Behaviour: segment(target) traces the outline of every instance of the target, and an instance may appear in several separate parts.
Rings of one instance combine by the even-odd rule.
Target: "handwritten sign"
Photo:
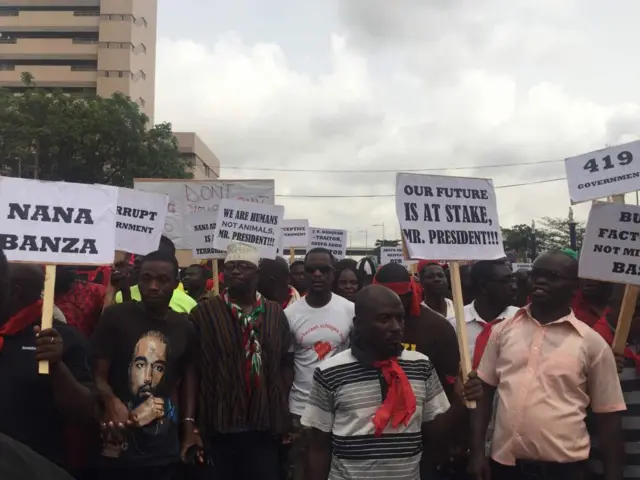
[[[47,182],[0,176],[0,247],[5,253],[8,260],[49,264],[69,263],[74,264],[112,264],[114,257],[118,188],[108,186],[58,182]]]
[[[397,247],[381,247],[380,252],[381,265],[385,265],[391,263],[395,263],[400,264],[406,267],[413,264],[418,263],[413,260],[404,260],[403,250],[401,246]]]
[[[187,180],[137,179],[134,182],[135,189],[145,191],[165,194],[169,196],[169,202],[165,225],[164,234],[171,238],[178,249],[190,249],[187,239],[188,233],[188,226],[184,220],[185,216],[199,211],[210,210],[217,212],[223,199],[239,200],[254,203],[273,205],[275,197],[275,185],[273,180],[205,180],[201,181]]]
[[[281,232],[281,225],[284,215],[284,207],[231,200],[223,200],[220,205],[215,229],[213,247],[220,250],[226,250],[229,243],[235,241],[252,245],[258,248],[262,258],[275,258],[277,254]]]
[[[185,220],[188,227],[188,235],[187,240],[192,249],[192,257],[198,259],[225,258],[225,252],[214,248],[213,243],[216,225],[216,219],[217,215],[212,211],[199,211],[186,216]]]
[[[116,223],[116,250],[142,255],[157,250],[164,227],[168,201],[168,195],[144,192],[137,190],[125,188],[118,188],[118,201]]]
[[[398,173],[396,184],[396,211],[410,258],[415,259],[476,260],[491,260],[505,257],[499,223],[494,188],[491,180],[485,179]]]
[[[579,271],[579,277],[584,278],[635,285],[640,285],[640,206],[611,203],[599,203],[592,206],[589,216],[580,256]]]
[[[572,204],[625,193],[637,190],[640,184],[640,140],[621,145],[610,147],[564,159],[570,198]]]
[[[310,228],[308,245],[307,250],[319,247],[325,248],[331,251],[335,258],[340,259],[346,257],[347,243],[347,230],[316,228]]]
[[[533,265],[532,263],[513,263],[512,266],[512,270],[513,272],[517,272],[519,270],[531,270]]]

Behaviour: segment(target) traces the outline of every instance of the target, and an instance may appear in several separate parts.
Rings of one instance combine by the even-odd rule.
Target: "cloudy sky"
[[[160,0],[156,121],[171,121],[176,131],[196,131],[222,161],[222,178],[275,178],[278,204],[285,205],[287,218],[308,218],[313,226],[349,229],[354,245],[363,245],[367,229],[369,244],[381,236],[380,222],[385,224],[387,238],[398,234],[394,203],[395,171],[443,169],[433,173],[492,178],[497,187],[561,178],[565,170],[561,158],[640,138],[640,63],[636,60],[640,1],[603,2],[595,0],[335,0],[310,1],[280,0]],[[569,206],[566,181],[497,189],[501,225],[506,226],[545,216],[566,216]],[[578,217],[585,218],[587,206],[577,207]],[[521,164],[513,167],[486,168],[502,164]],[[311,173],[303,170],[334,170]],[[335,198],[304,198],[311,195]]]

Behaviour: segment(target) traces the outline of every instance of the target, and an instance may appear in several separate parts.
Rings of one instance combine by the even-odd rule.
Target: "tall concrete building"
[[[0,87],[22,89],[21,73],[30,72],[38,86],[59,88],[70,93],[94,92],[106,98],[116,92],[124,93],[140,105],[142,111],[148,115],[153,123],[154,111],[157,21],[157,0],[0,0]]]

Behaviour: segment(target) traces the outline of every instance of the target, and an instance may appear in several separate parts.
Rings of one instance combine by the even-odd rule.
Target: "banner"
[[[278,247],[280,243],[281,225],[284,215],[284,206],[279,206],[259,204],[250,202],[229,200],[224,199],[220,204],[214,236],[213,247],[220,250],[226,250],[228,244],[235,241],[255,246],[259,249],[261,258],[276,258]]]
[[[309,233],[309,242],[307,247],[307,251],[313,248],[321,247],[330,250],[336,259],[341,259],[346,257],[347,243],[347,231],[345,230],[315,228],[311,227]]]
[[[494,188],[491,180],[485,179],[398,173],[396,183],[396,211],[410,259],[474,260],[493,260],[505,257],[499,222]]]
[[[105,265],[113,263],[115,250],[116,213],[119,189],[110,186],[57,182],[47,182],[0,176],[0,246],[9,261],[16,261],[49,264],[65,263],[78,265],[89,264]]]
[[[165,222],[164,234],[173,240],[177,249],[190,249],[186,238],[188,234],[188,226],[184,220],[184,216],[200,211],[207,210],[218,211],[220,203],[223,199],[238,200],[262,204],[273,205],[275,197],[275,185],[273,180],[185,180],[135,179],[134,184],[135,189],[149,192],[162,193],[169,196],[168,210]]]
[[[203,259],[224,258],[226,252],[213,248],[213,241],[216,225],[216,214],[212,211],[201,211],[185,216],[188,231],[187,242],[190,246],[192,250],[192,256],[196,259]]]
[[[640,206],[610,203],[599,203],[592,206],[589,216],[580,256],[579,271],[579,277],[584,278],[624,284],[640,285]]]
[[[118,200],[116,222],[116,250],[142,255],[147,254],[158,249],[160,238],[163,232],[169,199],[167,195],[144,192],[137,190],[119,187],[118,192]]]

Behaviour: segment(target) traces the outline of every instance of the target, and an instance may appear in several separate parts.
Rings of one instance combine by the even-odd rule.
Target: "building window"
[[[100,13],[99,9],[95,9],[93,10],[75,10],[73,13],[74,16],[100,17]]]
[[[10,7],[0,7],[0,16],[8,17],[13,16],[19,16],[19,9]]]
[[[10,38],[0,37],[0,44],[17,44],[17,39],[13,38]]]

